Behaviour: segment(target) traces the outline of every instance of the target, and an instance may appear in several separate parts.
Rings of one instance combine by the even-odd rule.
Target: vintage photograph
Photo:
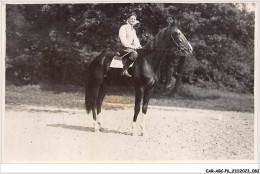
[[[2,134],[2,164],[23,163],[136,163],[206,163],[210,162],[223,163],[227,161],[234,163],[256,162],[258,158],[257,152],[258,132],[256,105],[256,36],[256,22],[257,2],[238,2],[225,3],[79,3],[5,3],[3,20],[5,28],[5,51],[2,65],[3,83]]]

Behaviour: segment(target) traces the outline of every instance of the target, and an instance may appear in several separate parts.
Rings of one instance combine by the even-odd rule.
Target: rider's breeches
[[[131,51],[129,58],[130,59],[133,61],[135,61],[138,55],[139,54],[135,51]]]

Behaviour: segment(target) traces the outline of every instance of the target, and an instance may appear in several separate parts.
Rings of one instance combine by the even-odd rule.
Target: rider
[[[128,18],[125,25],[121,26],[120,30],[119,31],[119,38],[123,47],[122,49],[124,53],[125,56],[122,58],[123,68],[121,75],[124,75],[128,77],[132,77],[127,71],[129,67],[136,59],[138,55],[137,51],[135,50],[141,48],[140,42],[136,34],[136,32],[134,28],[134,25],[138,24],[140,22],[136,20],[137,16],[135,13],[130,13],[128,16]]]

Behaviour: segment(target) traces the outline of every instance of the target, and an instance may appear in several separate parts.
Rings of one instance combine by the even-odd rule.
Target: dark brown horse
[[[186,54],[192,53],[192,47],[186,39],[184,35],[173,24],[165,28],[160,31],[152,40],[145,45],[142,49],[138,50],[139,55],[133,66],[133,74],[135,89],[135,103],[134,116],[132,126],[132,135],[137,135],[136,128],[136,123],[138,115],[140,111],[140,104],[143,99],[142,109],[141,134],[144,135],[145,133],[145,117],[147,112],[148,104],[155,83],[159,80],[160,65],[163,60],[165,56],[167,51],[173,51],[180,52]],[[106,94],[108,87],[108,74],[110,67],[110,65],[114,55],[111,53],[104,51],[91,61],[88,68],[86,73],[85,96],[85,103],[86,109],[88,113],[92,110],[93,115],[95,131],[99,131],[101,127],[100,119],[101,113],[101,108],[102,102]]]

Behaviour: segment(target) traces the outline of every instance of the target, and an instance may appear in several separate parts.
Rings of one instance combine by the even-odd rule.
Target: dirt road
[[[100,133],[95,133],[93,127],[91,115],[87,115],[84,110],[55,108],[47,107],[36,107],[25,105],[16,106],[6,105],[5,115],[2,119],[3,126],[2,143],[2,157],[3,163],[51,163],[56,162],[60,163],[109,162],[172,162],[186,160],[254,160],[254,114],[250,113],[228,112],[168,107],[162,107],[150,106],[148,111],[146,125],[147,133],[145,137],[140,136],[134,137],[130,136],[131,130],[131,125],[133,114],[133,106],[124,107],[112,105],[103,111],[102,126],[103,128]]]

